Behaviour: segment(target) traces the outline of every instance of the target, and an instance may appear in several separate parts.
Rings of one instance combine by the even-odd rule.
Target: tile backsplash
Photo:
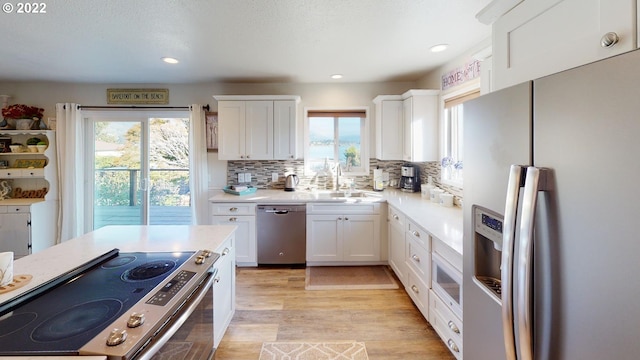
[[[300,180],[298,187],[302,189],[313,187],[320,189],[332,189],[335,182],[333,175],[325,176],[304,176],[304,160],[259,160],[254,161],[227,161],[227,183],[231,185],[238,184],[237,173],[251,173],[251,180],[249,184],[260,189],[284,189],[285,174],[293,173],[297,174]],[[355,179],[356,189],[372,189],[372,170],[378,167],[389,174],[389,180],[396,180],[399,184],[401,166],[407,162],[401,161],[383,161],[375,159],[370,159],[370,176],[343,176],[344,178]],[[462,189],[440,183],[440,175],[441,167],[439,161],[429,162],[412,163],[420,167],[420,175],[422,183],[426,183],[428,176],[432,176],[435,185],[454,195],[456,205],[460,206],[462,199]],[[272,173],[278,173],[278,181],[272,182]]]

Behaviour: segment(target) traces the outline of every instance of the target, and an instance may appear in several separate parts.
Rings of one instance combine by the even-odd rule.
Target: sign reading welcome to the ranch
[[[107,89],[107,104],[169,104],[169,89]]]

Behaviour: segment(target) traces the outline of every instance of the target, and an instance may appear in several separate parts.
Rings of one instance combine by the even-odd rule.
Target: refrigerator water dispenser
[[[475,265],[474,282],[479,285],[481,289],[497,302],[501,305],[501,269],[503,217],[491,210],[475,205],[472,207],[473,217],[475,251],[474,255]]]

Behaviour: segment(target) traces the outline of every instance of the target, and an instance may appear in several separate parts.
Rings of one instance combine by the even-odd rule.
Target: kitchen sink
[[[343,191],[335,191],[327,192],[320,191],[313,193],[320,199],[338,199],[361,198],[380,198],[381,196],[377,194],[372,193],[363,191],[355,191],[350,193]]]

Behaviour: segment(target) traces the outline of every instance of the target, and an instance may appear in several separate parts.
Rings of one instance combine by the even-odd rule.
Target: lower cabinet
[[[311,264],[318,263],[348,263],[377,262],[381,261],[381,224],[379,212],[380,204],[369,204],[357,205],[309,203],[307,207],[307,228],[306,232],[307,250],[306,261]]]
[[[215,252],[219,253],[221,256],[216,263],[215,268],[218,269],[214,279],[213,290],[213,299],[214,304],[213,309],[214,333],[214,347],[217,348],[235,313],[235,298],[236,276],[235,267],[236,263],[235,258],[235,239],[232,237],[223,243]]]
[[[390,266],[394,271],[396,275],[403,285],[407,286],[407,266],[405,262],[406,255],[405,236],[405,228],[406,222],[404,214],[389,205],[387,217],[388,225],[388,234],[389,250],[388,261]]]
[[[463,323],[436,293],[431,290],[429,298],[429,322],[457,359],[462,359],[462,335]]]
[[[236,231],[236,240],[235,253],[236,261],[238,266],[257,266],[257,248],[256,225],[256,218],[255,214],[256,208],[256,203],[211,203],[211,225],[235,225],[239,228]]]
[[[0,206],[0,252],[4,252],[9,251],[14,252],[14,257],[18,258],[32,254],[45,249],[55,244],[57,233],[56,217],[51,215],[56,213],[57,201],[41,201],[26,205],[7,205]]]

